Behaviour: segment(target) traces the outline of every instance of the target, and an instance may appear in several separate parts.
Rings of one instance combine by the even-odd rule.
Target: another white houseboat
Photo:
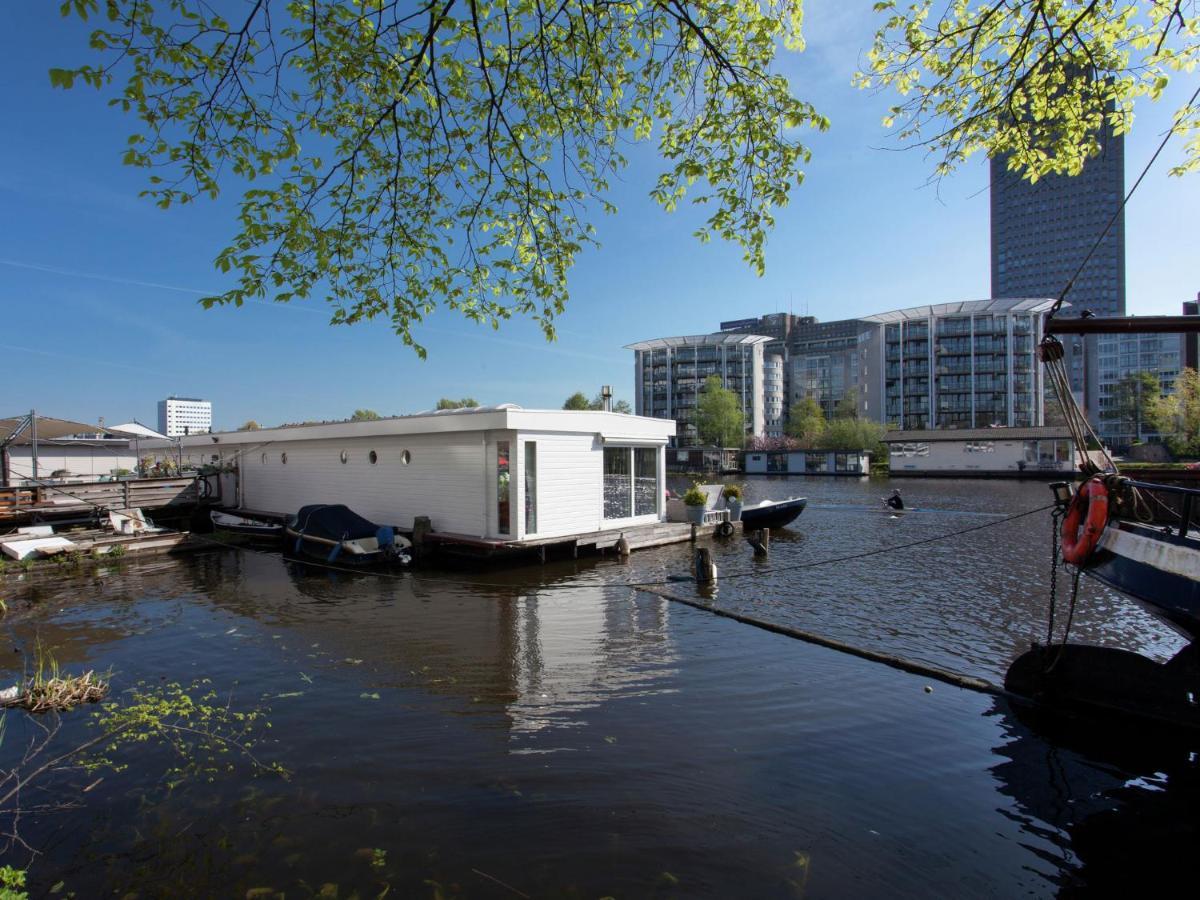
[[[440,411],[379,420],[293,426],[255,431],[203,434],[143,445],[147,450],[181,464],[237,466],[237,506],[245,510],[289,514],[310,503],[344,504],[373,521],[411,530],[417,517],[428,516],[436,534],[499,544],[539,542],[666,522],[664,448],[676,429],[674,421],[599,411],[529,410],[509,405]]]

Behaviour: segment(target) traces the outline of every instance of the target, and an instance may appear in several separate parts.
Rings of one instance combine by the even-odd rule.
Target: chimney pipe
[[[601,390],[602,404],[603,411],[612,412],[612,387],[609,385],[603,385]]]

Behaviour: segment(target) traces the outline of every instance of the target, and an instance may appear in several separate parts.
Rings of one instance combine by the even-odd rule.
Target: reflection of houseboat
[[[882,441],[888,445],[890,474],[894,476],[1017,477],[1061,476],[1075,471],[1075,448],[1068,429],[1064,426],[1040,426],[1036,427],[1005,427],[950,430],[912,430],[887,432]]]
[[[370,421],[293,426],[256,431],[198,435],[148,446],[160,454],[237,466],[239,508],[250,511],[285,513],[310,504],[345,504],[371,520],[411,529],[416,517],[429,516],[435,533],[492,544],[508,544],[573,537],[665,523],[664,448],[676,429],[673,421],[596,411],[538,411],[505,405],[428,413]]]

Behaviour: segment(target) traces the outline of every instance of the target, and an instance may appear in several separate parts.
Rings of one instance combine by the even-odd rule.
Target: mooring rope
[[[637,591],[646,593],[747,625],[904,671],[977,692],[1006,697],[1014,696],[1003,687],[987,680],[945,669],[896,655],[873,650],[844,642],[815,633],[772,622],[693,599],[679,596],[656,587],[643,585],[635,587]]]

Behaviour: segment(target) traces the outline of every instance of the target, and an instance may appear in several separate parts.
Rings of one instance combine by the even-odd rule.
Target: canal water
[[[37,601],[33,613],[10,626],[0,677],[12,684],[39,640],[67,671],[110,670],[116,699],[135,685],[210,680],[223,705],[267,713],[252,753],[289,774],[256,773],[241,753],[230,752],[232,767],[169,787],[172,753],[146,744],[115,751],[122,771],[49,770],[20,795],[19,837],[0,861],[29,868],[33,895],[92,896],[624,897],[1035,896],[1148,888],[1187,869],[1198,834],[1195,748],[1162,737],[1035,720],[1006,703],[720,618],[622,585],[655,580],[691,598],[687,544],[637,552],[627,562],[606,558],[477,571],[446,569],[388,577],[325,571],[285,561],[278,554],[231,551],[108,566],[75,577],[4,582],[4,594]],[[773,535],[769,559],[757,562],[741,539],[713,544],[721,574],[714,604],[867,647],[999,681],[1009,660],[1044,634],[1050,557],[1049,512],[1003,521],[1049,502],[1044,483],[898,480],[911,512],[895,519],[881,510],[889,481],[746,478],[748,499],[807,495],[810,506],[791,528]],[[1084,581],[1071,639],[1126,647],[1165,660],[1183,643],[1125,599]],[[0,764],[10,770],[53,720],[6,714]],[[88,710],[66,714],[54,745],[67,750],[95,734]],[[861,553],[969,530],[957,537],[881,555]]]

